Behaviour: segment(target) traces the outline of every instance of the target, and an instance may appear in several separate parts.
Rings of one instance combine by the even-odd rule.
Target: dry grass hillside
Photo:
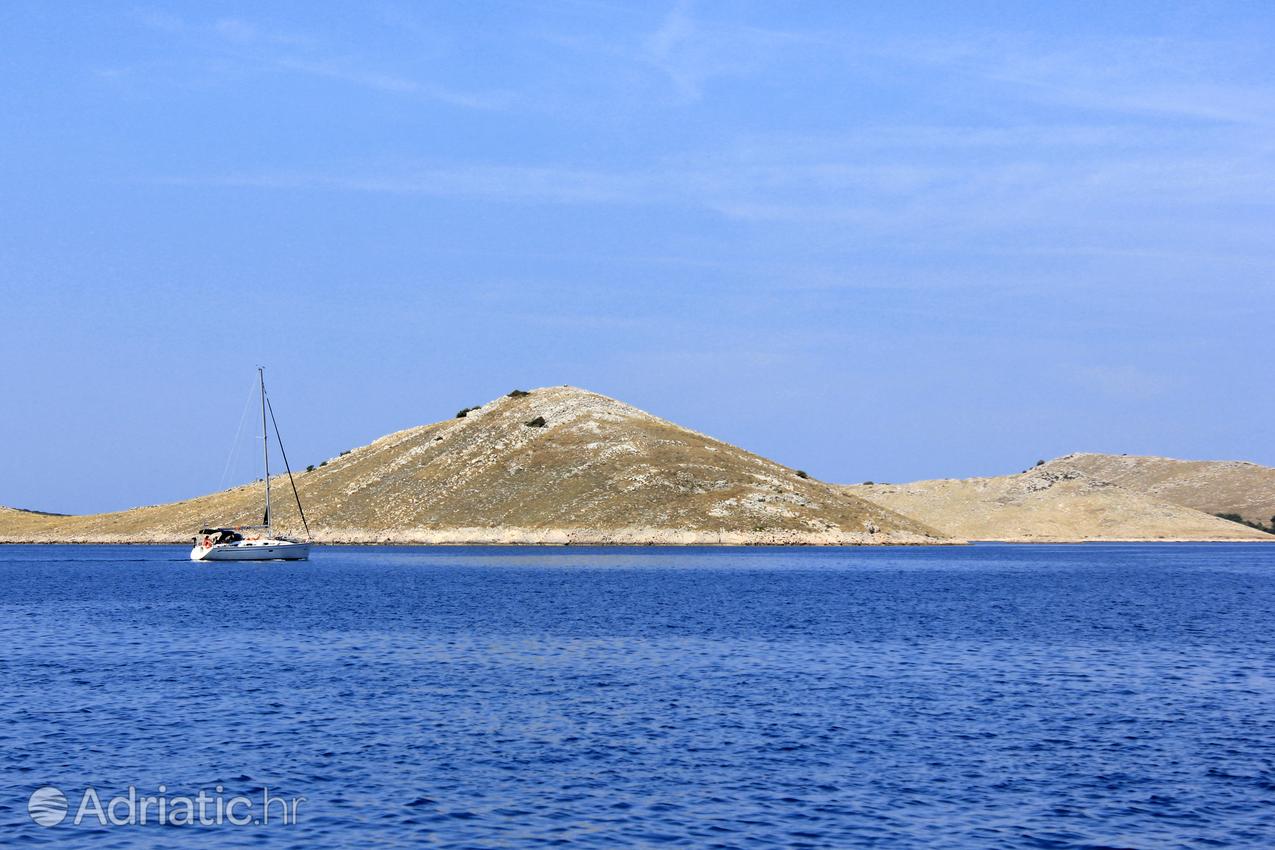
[[[671,423],[610,398],[571,387],[555,387],[498,399],[457,418],[391,434],[295,477],[315,540],[336,542],[479,543],[932,543],[940,536],[925,525],[758,456]],[[259,483],[176,503],[97,515],[64,517],[0,510],[0,541],[186,542],[202,526],[250,524],[260,520],[261,487]],[[277,525],[295,533],[301,529],[285,476],[274,480]]]
[[[1244,461],[1192,461],[1160,457],[1078,453],[1050,461],[1045,468],[1077,470],[1095,479],[1112,483],[1132,491],[1196,509],[1211,514],[1235,514],[1253,522],[1269,526],[1275,513],[1275,468]]]
[[[989,478],[930,480],[901,485],[855,485],[845,488],[852,494],[913,517],[949,535],[974,540],[1024,541],[1151,540],[1275,540],[1271,535],[1184,506],[1138,493],[1091,477],[1078,470],[1045,465],[1021,474]]]

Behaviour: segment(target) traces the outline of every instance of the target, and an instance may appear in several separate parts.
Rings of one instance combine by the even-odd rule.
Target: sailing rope
[[[218,487],[219,490],[224,489],[228,473],[232,463],[237,454],[240,447],[240,440],[248,411],[256,386],[255,379],[250,385],[234,440],[231,446]]]
[[[286,453],[273,411],[272,405],[267,395],[266,402],[267,408],[269,412],[271,421],[275,431],[280,450],[294,495],[300,516],[308,539],[310,538],[310,533],[308,529],[308,525],[289,465]]]

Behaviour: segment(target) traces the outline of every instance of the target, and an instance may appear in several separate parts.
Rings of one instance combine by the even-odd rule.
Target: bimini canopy
[[[200,530],[199,535],[209,538],[212,543],[231,543],[243,540],[243,537],[237,529],[221,527],[222,528],[206,528]]]

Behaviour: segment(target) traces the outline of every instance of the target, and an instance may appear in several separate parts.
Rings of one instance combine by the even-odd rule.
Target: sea
[[[308,563],[191,563],[183,546],[0,546],[0,843],[8,847],[585,848],[1269,848],[1275,846],[1275,545],[1201,544],[984,545],[904,548],[316,548]]]

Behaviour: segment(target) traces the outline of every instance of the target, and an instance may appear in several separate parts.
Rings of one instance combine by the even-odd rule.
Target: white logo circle
[[[34,791],[30,796],[28,803],[28,811],[30,816],[35,823],[44,827],[51,827],[60,824],[66,817],[68,810],[68,804],[66,796],[60,789],[50,786],[44,786]]]

